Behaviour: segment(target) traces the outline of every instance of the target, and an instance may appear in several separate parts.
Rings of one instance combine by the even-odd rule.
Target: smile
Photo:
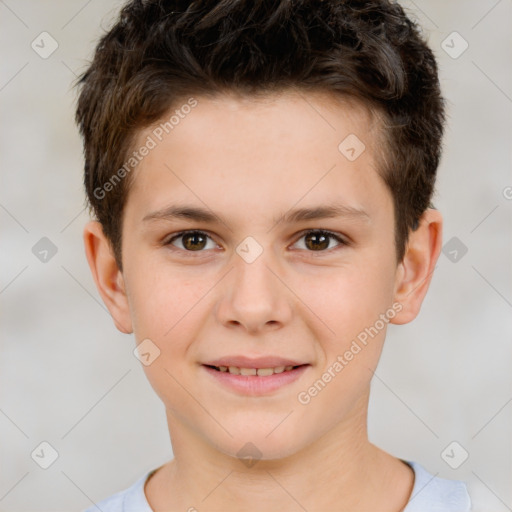
[[[280,366],[272,368],[245,368],[234,366],[209,366],[216,370],[222,372],[228,372],[234,375],[252,376],[256,376],[264,377],[272,375],[290,371],[302,365],[295,366],[289,365],[287,366]]]
[[[239,395],[252,396],[266,396],[275,393],[298,380],[311,365],[305,364],[295,366],[291,365],[273,367],[257,368],[230,366],[219,366],[202,364],[202,367],[213,381],[215,385],[219,385],[223,389],[233,392]]]

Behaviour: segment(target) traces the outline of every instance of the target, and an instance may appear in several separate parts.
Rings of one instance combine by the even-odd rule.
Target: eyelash
[[[313,254],[318,253],[320,254],[325,253],[329,253],[334,250],[339,249],[344,246],[350,245],[348,241],[337,234],[328,230],[322,229],[310,229],[300,233],[299,237],[294,244],[304,237],[310,234],[314,234],[325,235],[329,238],[336,240],[339,244],[337,247],[316,251],[304,249],[300,249]],[[207,232],[199,230],[188,230],[177,233],[165,241],[163,245],[170,247],[172,251],[177,251],[187,253],[187,255],[199,256],[206,251],[205,249],[196,251],[191,251],[179,248],[173,245],[172,242],[188,234],[199,234],[204,235],[211,240],[214,240]]]

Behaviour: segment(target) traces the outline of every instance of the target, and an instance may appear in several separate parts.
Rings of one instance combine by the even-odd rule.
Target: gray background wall
[[[0,282],[1,320],[0,387],[0,510],[14,512],[80,510],[124,487],[172,456],[163,407],[152,391],[133,353],[134,338],[118,333],[95,288],[82,248],[82,228],[87,220],[82,189],[81,143],[73,121],[75,95],[70,85],[90,57],[96,40],[120,5],[120,1],[78,0],[69,1],[0,0],[1,51],[0,100],[2,117],[0,143],[1,180],[0,213],[2,240]],[[511,0],[460,1],[421,0],[402,2],[426,30],[439,61],[442,84],[448,101],[449,123],[435,201],[445,218],[445,243],[451,243],[441,257],[421,315],[410,326],[392,326],[373,387],[369,418],[371,440],[399,457],[417,461],[438,476],[467,480],[477,511],[512,511],[512,396],[511,375],[512,345],[511,232],[512,191],[511,160],[512,81]],[[52,450],[39,443],[48,441],[59,456],[47,470],[37,465],[51,462]],[[48,57],[53,44],[44,31],[56,41],[59,47]],[[58,251],[52,256],[52,247],[40,239],[47,237]],[[446,458],[440,454],[454,440]],[[470,456],[461,465],[465,449]],[[35,39],[39,55],[30,45]]]

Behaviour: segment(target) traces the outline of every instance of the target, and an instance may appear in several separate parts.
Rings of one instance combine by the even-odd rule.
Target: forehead
[[[380,130],[374,115],[359,103],[325,93],[294,90],[255,97],[226,94],[209,97],[195,96],[193,108],[183,107],[193,104],[188,97],[176,103],[162,119],[139,133],[135,149],[149,141],[152,148],[134,169],[128,202],[147,209],[161,207],[170,199],[186,197],[197,204],[214,196],[218,206],[229,203],[245,210],[250,204],[255,213],[264,210],[263,205],[285,206],[290,203],[319,200],[332,202],[341,197],[347,205],[358,208],[369,192],[382,192],[382,181],[377,171],[377,152]]]
[[[224,137],[229,134],[235,139],[246,133],[270,142],[273,134],[285,133],[305,136],[316,139],[326,139],[326,135],[330,133],[329,141],[335,141],[348,129],[354,130],[370,146],[379,135],[381,126],[378,113],[362,102],[354,98],[316,90],[308,91],[296,88],[277,91],[272,93],[249,95],[233,92],[218,93],[207,97],[203,96],[194,97],[195,106],[190,110],[191,97],[176,100],[166,116],[141,132],[141,136],[151,133],[165,131],[161,136],[182,134],[184,139],[192,140],[195,136],[200,137],[209,132],[209,138]],[[274,139],[275,145],[286,141]],[[211,132],[212,124],[218,129]],[[178,116],[171,114],[185,112]],[[160,139],[159,134],[155,136]]]

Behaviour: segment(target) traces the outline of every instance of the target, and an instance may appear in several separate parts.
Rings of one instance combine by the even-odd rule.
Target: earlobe
[[[86,255],[96,286],[102,298],[110,313],[118,330],[124,333],[129,334],[133,332],[129,306],[124,281],[124,277],[118,267],[109,242],[105,236],[102,227],[100,223],[96,221],[89,221],[84,228],[83,236]]]
[[[395,295],[394,300],[403,306],[401,310],[390,322],[397,324],[404,324],[413,320],[418,314],[427,291],[442,247],[442,216],[437,210],[427,209],[420,219],[418,228],[410,233],[405,255],[399,266],[395,287]]]

